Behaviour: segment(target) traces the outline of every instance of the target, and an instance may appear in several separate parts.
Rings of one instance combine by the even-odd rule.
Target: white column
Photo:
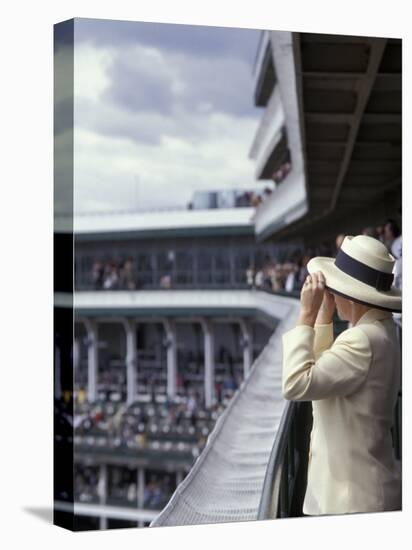
[[[98,490],[99,501],[101,505],[105,505],[107,501],[107,464],[102,464],[99,469]],[[100,520],[100,529],[103,530],[107,529],[107,517],[101,515]]]
[[[208,319],[202,319],[201,323],[204,335],[204,353],[205,369],[204,378],[205,400],[205,406],[209,407],[213,405],[215,401],[215,397],[214,376],[215,372],[214,351],[214,342],[213,325]]]
[[[241,328],[243,344],[243,366],[244,378],[245,380],[250,370],[251,366],[253,362],[253,342],[252,329],[250,323],[242,319],[241,318],[239,322]]]
[[[125,329],[126,337],[126,373],[127,395],[127,405],[129,405],[136,399],[137,391],[137,351],[136,330],[136,326],[134,320],[128,319],[123,319],[123,325]]]
[[[167,358],[167,394],[170,399],[174,399],[177,391],[177,342],[176,325],[174,321],[166,318],[163,322],[166,334]]]
[[[80,343],[78,338],[75,338],[73,346],[73,362],[74,370],[75,374],[78,370],[80,365]]]
[[[88,351],[88,398],[89,402],[94,402],[97,398],[97,385],[98,363],[98,331],[96,322],[89,319],[84,319],[85,326],[87,331]]]

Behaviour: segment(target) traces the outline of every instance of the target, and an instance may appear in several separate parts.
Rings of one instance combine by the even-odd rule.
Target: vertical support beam
[[[169,399],[174,399],[177,391],[177,336],[176,323],[170,319],[164,319],[163,322],[166,334],[167,360],[167,394]]]
[[[127,393],[126,404],[129,405],[136,399],[137,391],[137,352],[136,329],[136,325],[133,319],[126,318],[122,320],[126,335],[126,377]]]
[[[80,343],[78,338],[74,338],[73,351],[73,362],[74,372],[76,373],[79,368],[80,364],[80,352],[81,348],[80,347]]]
[[[243,344],[243,366],[244,380],[248,376],[251,366],[253,362],[253,338],[252,329],[250,323],[240,318],[239,323],[241,328]]]
[[[99,470],[98,489],[99,501],[101,505],[105,505],[107,502],[107,483],[108,485],[107,476],[107,464],[101,464]],[[100,516],[100,525],[99,527],[101,531],[107,529],[107,516]]]
[[[235,255],[233,247],[229,247],[229,262],[230,276],[229,280],[232,287],[237,284],[236,278],[236,274]]]
[[[62,397],[61,370],[61,351],[59,347],[55,345],[54,370],[54,398],[59,401]]]
[[[214,349],[214,339],[213,326],[210,320],[206,319],[201,319],[201,324],[204,336],[204,357],[205,365],[204,379],[205,401],[205,406],[208,408],[212,406],[215,402],[215,397],[214,376],[215,372]]]
[[[157,258],[156,254],[153,249],[149,251],[151,252],[150,253],[152,272],[152,280],[151,282],[152,288],[159,288],[159,280],[158,265]]]
[[[193,278],[192,283],[195,289],[198,283],[198,273],[199,275],[198,268],[198,262],[199,264],[198,257],[198,253],[197,249],[193,246],[191,249],[192,258],[193,262]]]
[[[88,389],[87,393],[89,402],[91,403],[96,401],[97,397],[97,386],[98,364],[98,330],[96,322],[90,319],[84,319],[84,323],[87,331],[88,351]]]
[[[159,340],[160,344],[156,346],[155,352],[156,354],[156,360],[158,364],[160,364],[162,360],[162,345],[161,345],[163,338],[163,327],[157,322],[156,322],[153,327],[156,332],[158,340]]]

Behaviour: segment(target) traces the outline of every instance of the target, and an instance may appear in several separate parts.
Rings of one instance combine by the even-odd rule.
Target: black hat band
[[[379,291],[389,291],[392,285],[394,277],[393,273],[386,273],[375,269],[355,259],[347,254],[340,248],[335,260],[335,266],[348,275],[353,277],[362,282],[374,288]]]

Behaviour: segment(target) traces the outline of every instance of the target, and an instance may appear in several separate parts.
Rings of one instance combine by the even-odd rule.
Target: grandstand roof
[[[252,206],[242,208],[225,208],[198,210],[184,210],[109,214],[101,213],[93,215],[79,215],[74,218],[74,232],[77,238],[90,240],[104,238],[119,238],[136,237],[145,238],[153,236],[169,236],[231,234],[254,234],[254,226],[251,220],[254,210]]]
[[[356,212],[360,212],[362,221],[366,212],[386,200],[386,194],[401,187],[401,119],[402,97],[401,74],[401,40],[382,38],[296,33],[294,37],[294,49],[296,57],[296,71],[299,83],[298,88],[305,145],[310,211],[305,217],[285,229],[284,234],[288,236],[310,229],[324,231],[341,222],[351,223]]]
[[[299,158],[299,148],[295,147],[295,121],[299,120],[308,206],[306,213],[295,198],[298,215],[282,218],[279,213],[287,202],[285,196],[292,202],[296,194],[292,173],[256,211],[257,233],[261,239],[270,236],[280,239],[306,235],[316,239],[316,235],[325,238],[335,236],[337,232],[357,231],[369,225],[380,223],[389,215],[397,216],[401,195],[402,141],[402,45],[401,39],[301,33],[291,33],[290,48],[279,48],[287,33],[272,31],[270,45],[267,33],[261,41],[255,93],[255,105],[267,107],[262,120],[267,125],[266,117],[275,122],[277,112],[268,92],[280,88],[293,168]],[[287,112],[287,101],[293,96],[288,91],[291,86],[286,77],[284,67],[293,60],[296,84],[298,116]],[[279,160],[269,155],[266,169],[273,172],[279,168]],[[263,123],[259,133],[265,133]]]

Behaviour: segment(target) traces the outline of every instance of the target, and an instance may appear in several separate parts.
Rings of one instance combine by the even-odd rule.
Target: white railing
[[[285,226],[300,218],[308,211],[306,190],[303,172],[298,172],[292,165],[292,170],[286,177],[259,206],[256,210],[252,220],[255,225],[255,234],[260,237],[270,233],[274,230]]]
[[[266,295],[267,301],[276,300],[279,305],[279,317],[281,321],[268,343],[255,361],[248,375],[232,399],[226,410],[218,419],[205,447],[187,476],[178,486],[165,508],[151,523],[150,527],[252,520],[257,519],[258,511],[266,468],[277,430],[286,402],[282,397],[281,368],[282,359],[281,344],[281,337],[284,331],[292,327],[298,314],[298,303],[294,299]]]
[[[252,73],[255,78],[255,86],[257,80],[259,77],[264,57],[269,40],[269,31],[265,30],[261,34],[259,40],[254,64]]]
[[[285,119],[280,96],[279,88],[275,86],[263,115],[255,136],[250,152],[249,157],[255,160],[256,165],[255,170],[255,177],[259,179],[264,169],[268,159],[271,154],[278,145],[281,140],[282,134],[282,129],[285,123]]]

